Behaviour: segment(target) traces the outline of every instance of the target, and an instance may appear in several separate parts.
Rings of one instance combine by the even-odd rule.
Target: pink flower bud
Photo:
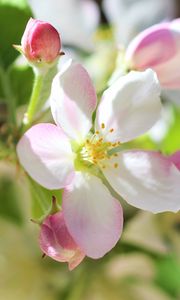
[[[129,64],[130,68],[142,71],[147,68],[151,68],[156,71],[157,75],[162,87],[170,89],[180,89],[180,70],[179,66],[180,56],[180,18],[171,22],[168,22],[152,26],[139,34],[139,35],[132,40],[127,49],[126,54],[126,60]]]
[[[45,218],[44,222],[42,223],[41,228],[39,239],[40,247],[43,252],[44,253],[52,258],[57,261],[62,262],[68,262],[69,269],[71,270],[78,266],[85,257],[84,253],[75,242],[69,233],[66,226],[64,219],[63,213],[64,212],[60,211],[56,213]]]
[[[169,157],[170,161],[174,163],[174,165],[178,168],[176,169],[180,170],[180,150],[174,153]]]
[[[29,61],[34,62],[39,62],[52,63],[58,56],[60,52],[61,46],[61,42],[59,34],[55,28],[50,24],[46,22],[30,18],[30,19],[27,24],[23,35],[21,41],[21,49],[23,53]]]

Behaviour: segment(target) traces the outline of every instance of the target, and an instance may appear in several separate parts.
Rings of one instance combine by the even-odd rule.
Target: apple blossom
[[[40,246],[42,251],[47,255],[60,262],[68,262],[69,268],[71,270],[75,268],[83,259],[85,255],[77,245],[69,233],[64,220],[63,212],[59,211],[54,214],[47,216],[41,225],[39,240]]]
[[[180,51],[180,18],[173,21],[155,25],[149,28],[142,32],[132,40],[127,49],[125,57],[130,69],[143,70],[147,68],[151,68],[156,71],[157,75],[162,87],[169,89],[180,89],[180,73],[179,69]]]
[[[96,117],[94,127],[92,121],[92,115],[96,108],[97,102],[95,91],[87,72],[80,64],[70,61],[65,65],[63,70],[57,74],[53,81],[51,96],[51,110],[56,125],[50,124],[38,124],[29,129],[20,140],[17,146],[17,152],[20,162],[31,177],[43,186],[49,189],[64,189],[62,205],[65,224],[72,238],[87,256],[94,258],[99,258],[109,251],[117,242],[121,235],[123,224],[123,217],[121,205],[110,193],[104,182],[107,181],[115,191],[124,197],[126,201],[136,207],[153,212],[176,211],[180,208],[179,193],[179,187],[180,173],[174,164],[167,158],[156,152],[137,150],[130,151],[125,149],[124,143],[146,132],[159,118],[161,109],[160,94],[160,88],[155,72],[149,69],[144,72],[131,72],[127,75],[120,78],[104,92],[96,113]]]
[[[15,48],[24,54],[28,61],[32,63],[41,64],[47,63],[48,64],[53,63],[58,57],[60,53],[61,46],[61,42],[59,34],[55,28],[50,24],[46,22],[30,18],[30,19],[27,24],[23,35],[21,41],[21,46],[16,46],[15,44]]]

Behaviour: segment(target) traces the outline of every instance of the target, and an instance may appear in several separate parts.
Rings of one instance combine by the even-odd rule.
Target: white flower
[[[51,97],[51,108],[56,125],[50,124],[39,124],[34,126],[26,132],[17,145],[17,152],[21,163],[30,176],[40,184],[49,189],[57,189],[64,188],[62,207],[66,226],[73,239],[86,255],[93,258],[101,257],[115,245],[121,235],[123,224],[122,210],[119,201],[112,196],[102,181],[104,177],[116,192],[123,196],[127,202],[139,208],[153,212],[176,211],[180,208],[179,191],[180,173],[172,161],[158,153],[149,151],[124,150],[124,143],[146,132],[158,120],[161,109],[159,84],[155,73],[150,69],[144,72],[132,72],[116,81],[112,86],[105,91],[96,112],[96,118],[94,128],[92,121],[92,115],[96,108],[97,101],[95,91],[88,74],[81,65],[70,61],[61,73],[57,74],[53,82]]]

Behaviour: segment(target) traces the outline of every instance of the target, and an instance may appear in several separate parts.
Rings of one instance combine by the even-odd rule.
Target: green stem
[[[87,284],[89,277],[89,275],[86,268],[83,266],[81,266],[81,268],[80,272],[76,273],[72,278],[72,279],[67,287],[67,289],[63,298],[65,300],[76,300],[83,299],[83,297],[82,297],[86,289]]]
[[[28,109],[24,116],[23,123],[23,127],[25,130],[29,128],[34,118],[34,116],[36,113],[37,108],[40,95],[43,83],[44,76],[43,74],[35,73],[35,79],[33,88],[29,104]]]
[[[9,119],[9,121],[15,125],[16,123],[16,118],[15,114],[16,110],[16,105],[15,107],[16,102],[15,98],[11,89],[11,85],[9,80],[9,76],[2,66],[1,61],[0,64],[0,78],[4,95],[8,105]]]

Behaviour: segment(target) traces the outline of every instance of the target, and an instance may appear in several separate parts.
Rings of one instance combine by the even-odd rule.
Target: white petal
[[[85,253],[88,256],[94,258],[98,258],[102,256],[114,247],[121,235],[123,224],[123,215],[121,206],[119,202],[111,196],[107,188],[102,184],[101,180],[96,177],[89,174],[78,172],[71,185],[66,188],[63,197],[63,207],[65,222],[70,233],[76,242]]]
[[[51,100],[51,108],[53,116],[55,121],[67,134],[70,138],[76,140],[80,140],[84,138],[89,131],[92,125],[92,114],[96,106],[96,96],[95,91],[90,78],[87,72],[80,64],[72,62],[70,59],[64,67],[63,71],[57,74],[53,81],[52,87]]]
[[[109,88],[104,93],[101,102],[98,108],[96,122],[96,129],[100,131],[103,123],[104,123],[105,127],[102,132],[102,133],[106,135],[106,140],[111,141],[117,141],[126,142],[133,139],[149,130],[160,117],[161,107],[160,96],[160,89],[156,74],[150,68],[144,72],[131,72],[127,75],[120,78]],[[110,128],[114,128],[113,132],[109,134]]]
[[[71,149],[71,146],[68,139],[65,135],[60,128],[52,124],[43,123],[45,124],[39,124],[32,127],[26,132],[20,140],[17,146],[17,152],[20,162],[29,175],[36,181],[41,185],[49,189],[58,189],[63,187],[67,185],[72,179],[74,175],[73,156]]]
[[[103,172],[105,176],[115,191],[119,193],[129,204],[142,209],[156,213],[166,211],[172,211],[177,212],[180,208],[180,173],[173,163],[169,158],[163,156],[157,152],[135,151],[120,152],[118,157],[112,158],[109,163],[109,168],[104,169]],[[114,162],[118,163],[118,168],[113,168]]]

